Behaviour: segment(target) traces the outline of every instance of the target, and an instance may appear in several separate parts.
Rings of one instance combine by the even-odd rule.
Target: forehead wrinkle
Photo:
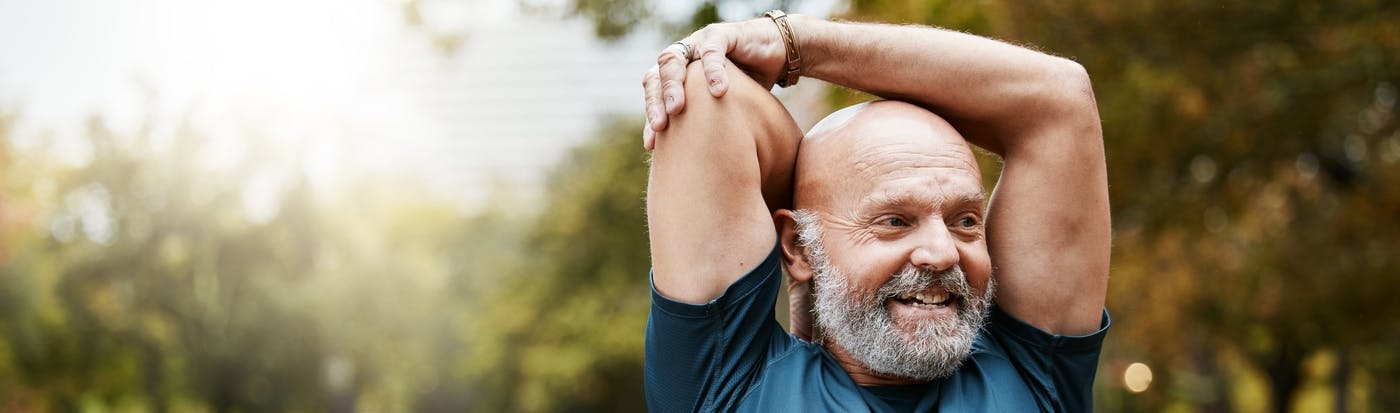
[[[937,179],[931,184],[916,184],[911,186],[887,187],[864,198],[861,203],[862,210],[876,210],[893,207],[911,207],[922,208],[928,211],[944,211],[946,207],[958,208],[968,205],[978,206],[980,210],[985,204],[986,197],[979,185],[974,191],[967,188],[959,188],[958,184],[945,179]]]
[[[972,176],[977,176],[978,166],[971,156],[958,156],[965,154],[960,151],[952,151],[936,153],[913,151],[909,144],[897,143],[873,145],[855,150],[851,154],[853,173],[875,179],[883,175],[893,175],[905,173],[916,173],[926,169],[935,170],[950,170],[967,173]]]
[[[933,211],[941,210],[945,200],[941,197],[919,196],[922,195],[908,190],[897,191],[893,190],[887,190],[867,197],[862,203],[865,210],[877,210],[885,208],[898,207],[911,207],[920,208]]]

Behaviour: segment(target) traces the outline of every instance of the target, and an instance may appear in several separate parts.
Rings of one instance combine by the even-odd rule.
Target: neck
[[[908,378],[889,376],[872,371],[854,358],[840,345],[830,339],[823,339],[822,345],[838,362],[856,384],[860,386],[894,386],[920,384],[927,382]]]

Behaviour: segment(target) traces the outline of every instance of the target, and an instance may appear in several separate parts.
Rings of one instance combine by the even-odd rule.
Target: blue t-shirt
[[[775,319],[774,305],[782,279],[777,246],[760,265],[728,287],[722,296],[704,305],[693,305],[670,300],[652,289],[652,304],[646,336],[645,384],[649,409],[655,412],[715,412],[835,411],[846,412],[929,411],[950,412],[1092,412],[1091,390],[1101,345],[1110,321],[1105,311],[1101,329],[1087,336],[1073,337],[1052,335],[1014,318],[994,307],[987,327],[979,335],[968,360],[952,376],[922,385],[864,387],[856,385],[832,356],[818,344],[800,340],[787,333]]]

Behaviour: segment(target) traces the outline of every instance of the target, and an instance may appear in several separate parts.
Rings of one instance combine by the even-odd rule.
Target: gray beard
[[[993,296],[994,282],[989,279],[986,292],[979,297],[970,287],[960,265],[941,272],[927,271],[907,264],[873,294],[863,294],[853,291],[846,274],[831,263],[822,246],[820,225],[814,213],[798,211],[797,218],[799,241],[804,247],[814,273],[813,284],[815,296],[813,316],[823,335],[823,340],[832,340],[857,361],[876,374],[926,381],[947,377],[954,373],[968,356],[979,331],[986,323]],[[889,300],[901,294],[921,291],[936,286],[942,287],[955,297],[957,315],[954,319],[920,321],[913,332],[907,332],[897,327],[886,306]]]

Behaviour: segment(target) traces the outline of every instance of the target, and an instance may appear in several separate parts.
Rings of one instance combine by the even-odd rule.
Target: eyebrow
[[[986,194],[980,190],[976,192],[968,193],[964,193],[957,197],[955,202],[959,204],[967,204],[976,205],[984,207],[986,206]]]

